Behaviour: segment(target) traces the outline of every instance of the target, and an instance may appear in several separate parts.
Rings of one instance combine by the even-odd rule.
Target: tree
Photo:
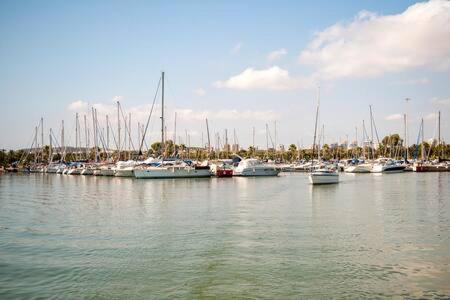
[[[154,153],[160,153],[161,151],[161,142],[156,142],[151,145],[151,149],[153,152]]]

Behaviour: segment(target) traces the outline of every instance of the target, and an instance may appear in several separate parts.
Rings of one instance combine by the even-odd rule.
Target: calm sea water
[[[308,184],[306,174],[283,175],[277,178],[255,178],[151,180],[42,174],[0,176],[0,299],[47,298],[139,299],[144,298],[286,298],[437,297],[450,297],[450,173],[423,174],[409,173],[384,175],[362,174],[354,176],[342,174],[340,185],[314,187]]]

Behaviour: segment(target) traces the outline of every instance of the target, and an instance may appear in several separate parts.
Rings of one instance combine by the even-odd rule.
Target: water
[[[277,178],[257,178],[150,180],[41,174],[0,176],[0,299],[41,298],[137,299],[144,298],[235,298],[241,299],[296,298],[427,297],[450,298],[450,176],[446,173],[378,174],[342,175],[340,185],[313,187],[307,183],[307,176],[303,174],[283,175]]]

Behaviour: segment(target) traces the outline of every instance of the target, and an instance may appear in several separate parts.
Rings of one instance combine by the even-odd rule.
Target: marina
[[[72,298],[75,292],[78,298],[145,298],[149,295],[174,298],[290,298],[294,297],[353,298],[377,297],[416,298],[446,298],[450,293],[448,282],[450,277],[448,233],[450,229],[450,173],[424,173],[409,172],[389,174],[342,174],[338,185],[316,186],[308,184],[308,173],[282,173],[277,177],[254,177],[137,180],[122,177],[74,176],[47,174],[5,174],[0,177],[0,262],[1,298],[55,297]]]

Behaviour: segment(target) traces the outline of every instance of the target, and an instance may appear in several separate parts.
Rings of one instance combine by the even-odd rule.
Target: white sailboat
[[[161,80],[162,86],[161,103],[161,150],[163,157],[161,163],[155,166],[155,163],[149,164],[144,163],[133,169],[135,178],[144,179],[169,178],[191,178],[210,177],[211,175],[210,169],[208,165],[204,166],[201,166],[189,164],[181,160],[171,161],[164,161],[165,136],[164,102],[164,72],[162,72]]]
[[[315,185],[324,184],[334,184],[339,183],[339,175],[337,171],[331,168],[324,167],[316,170],[313,169],[309,176],[309,180],[311,184]],[[314,153],[316,144],[317,126],[319,110],[320,102],[320,89],[318,92],[318,102],[316,112],[315,125],[314,136],[312,156],[314,159]],[[318,155],[320,155],[320,151],[319,153]],[[313,163],[314,165],[314,160]]]

